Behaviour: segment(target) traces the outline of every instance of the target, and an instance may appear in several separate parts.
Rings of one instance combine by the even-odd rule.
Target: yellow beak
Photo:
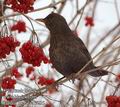
[[[45,23],[45,20],[41,18],[42,19],[36,19],[34,20],[39,21]]]

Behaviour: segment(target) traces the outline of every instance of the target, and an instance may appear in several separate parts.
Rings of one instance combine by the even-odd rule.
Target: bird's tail
[[[91,72],[88,74],[94,77],[97,77],[107,75],[109,71],[107,71],[102,69],[98,69],[98,70]],[[96,66],[95,68],[97,68]]]

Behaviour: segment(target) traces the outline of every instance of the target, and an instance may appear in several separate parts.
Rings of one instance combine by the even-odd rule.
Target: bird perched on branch
[[[92,59],[87,49],[84,44],[80,38],[74,35],[74,34],[69,27],[64,17],[56,13],[53,13],[53,12],[43,19],[35,19],[42,22],[43,22],[49,30],[50,32],[51,37],[50,38],[50,46],[49,53],[50,59],[52,63],[56,70],[62,74],[67,77],[72,74],[75,73],[76,73],[80,70],[89,62],[90,62],[85,68],[82,72],[86,72],[85,71],[97,68],[98,67],[94,66]],[[89,72],[88,74],[95,77],[107,75],[108,73],[108,71],[100,69],[92,72]]]

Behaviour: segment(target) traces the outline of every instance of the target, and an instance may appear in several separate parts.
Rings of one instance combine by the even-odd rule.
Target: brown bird
[[[51,37],[50,38],[50,46],[49,53],[50,59],[52,63],[56,70],[62,74],[67,77],[73,73],[75,73],[82,69],[90,60],[93,60],[92,59],[87,49],[81,39],[74,34],[69,27],[64,17],[56,13],[52,13],[43,19],[35,19],[42,22],[43,22],[49,30],[50,32]],[[100,69],[93,72],[87,73],[90,75],[95,77],[99,76],[103,76],[108,74],[108,71]],[[82,72],[96,68],[97,68],[96,65],[95,67],[92,61],[91,62]]]

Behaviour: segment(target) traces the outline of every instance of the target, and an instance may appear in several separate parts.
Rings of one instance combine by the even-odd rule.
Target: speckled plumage
[[[91,60],[91,57],[87,49],[82,41],[79,37],[75,36],[67,24],[66,20],[60,15],[56,13],[52,13],[47,16],[47,17],[43,19],[46,26],[49,30],[51,35],[50,42],[50,47],[49,51],[50,59],[53,65],[56,69],[56,70],[62,74],[67,77],[68,76],[73,73],[75,73],[79,71],[83,66]],[[103,70],[97,70],[97,71],[89,73],[91,75],[97,77],[95,76],[100,76],[107,75],[108,73],[107,71]],[[96,68],[93,63],[92,61],[85,69],[84,71]]]

